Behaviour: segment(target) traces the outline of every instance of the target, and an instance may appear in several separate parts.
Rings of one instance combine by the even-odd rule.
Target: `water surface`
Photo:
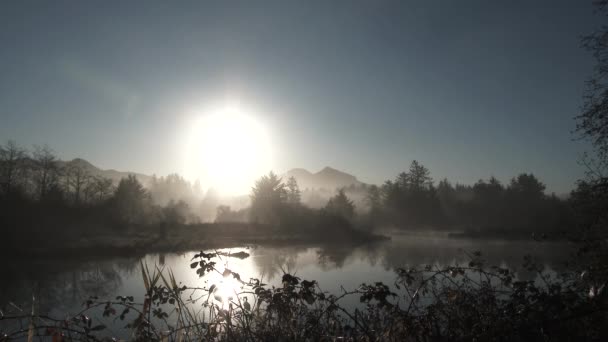
[[[243,259],[224,257],[218,261],[218,269],[226,267],[240,274],[242,279],[259,278],[270,284],[279,284],[284,271],[304,279],[317,280],[322,290],[334,293],[354,289],[360,284],[380,281],[390,285],[395,281],[395,268],[421,267],[429,264],[439,267],[456,264],[467,264],[473,251],[480,251],[487,264],[506,267],[514,271],[518,279],[533,280],[537,275],[521,267],[524,255],[531,255],[541,265],[551,272],[559,272],[567,269],[566,262],[572,249],[564,243],[524,241],[451,239],[443,235],[393,234],[391,241],[354,246],[302,245],[272,246],[243,246],[222,250],[226,252],[246,251],[250,256]],[[144,287],[140,267],[141,260],[151,268],[158,267],[165,270],[172,270],[178,282],[193,287],[205,287],[215,283],[221,290],[217,293],[225,297],[233,296],[239,285],[231,279],[214,274],[201,278],[189,267],[193,256],[198,250],[180,254],[150,254],[140,257],[89,258],[85,257],[65,259],[44,258],[13,260],[7,262],[0,286],[0,306],[4,312],[15,312],[20,308],[26,312],[31,311],[32,295],[35,299],[37,312],[58,317],[75,314],[83,310],[83,304],[91,295],[103,299],[114,299],[119,295],[135,297],[136,302],[143,302]],[[124,324],[102,318],[100,310],[92,313],[93,320],[104,320],[117,336]],[[347,298],[342,304],[349,306],[356,306],[359,298]]]

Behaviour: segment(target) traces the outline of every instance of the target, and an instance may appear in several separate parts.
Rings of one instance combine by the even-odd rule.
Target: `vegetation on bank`
[[[474,186],[453,185],[444,179],[435,186],[428,169],[414,160],[408,171],[402,173],[393,181],[388,181],[379,187],[374,185],[365,187],[365,205],[357,209],[347,193],[353,189],[338,189],[321,209],[312,208],[302,203],[300,190],[294,177],[284,180],[272,172],[260,178],[252,188],[250,206],[235,211],[226,205],[217,206],[215,223],[248,223],[252,227],[273,226],[272,235],[290,235],[308,239],[316,237],[357,240],[362,234],[380,227],[392,226],[402,229],[443,229],[470,236],[512,237],[529,238],[532,234],[562,237],[574,227],[574,202],[585,189],[584,182],[567,201],[544,193],[545,186],[533,174],[521,174],[504,187],[496,178],[477,182]],[[31,154],[11,141],[0,147],[0,220],[8,245],[27,249],[32,246],[68,244],[82,239],[110,235],[126,238],[135,238],[146,231],[164,241],[169,231],[185,232],[176,228],[187,224],[194,229],[199,228],[201,214],[194,203],[195,194],[201,192],[199,183],[193,185],[176,175],[152,179],[146,187],[132,174],[115,184],[109,179],[93,176],[76,160],[72,162],[59,162],[49,147],[36,147]]]
[[[425,341],[448,340],[507,340],[511,341],[582,340],[600,339],[608,335],[607,324],[608,297],[593,274],[587,270],[557,275],[547,272],[527,258],[524,264],[526,270],[538,273],[537,281],[519,281],[509,269],[485,265],[481,253],[473,253],[468,264],[440,268],[430,265],[417,269],[396,269],[394,284],[372,282],[336,293],[323,292],[316,281],[303,279],[288,273],[283,274],[280,285],[272,286],[221,265],[221,253],[210,251],[193,254],[190,267],[200,278],[210,280],[203,286],[190,286],[180,283],[171,271],[142,264],[140,270],[142,274],[145,294],[122,294],[113,298],[89,298],[83,305],[82,311],[67,317],[52,317],[34,312],[25,314],[16,310],[3,313],[0,340],[9,341],[34,336],[51,336],[56,340],[101,341],[118,337],[141,341],[197,341],[202,339],[220,341],[268,341],[353,340],[378,341],[382,340]],[[106,324],[117,324],[126,328],[119,336],[113,336]],[[345,298],[355,296],[361,304],[356,308],[344,306]],[[227,283],[236,284],[227,289],[220,287]],[[134,295],[144,300],[136,302]]]
[[[6,145],[0,146],[0,225],[3,237],[2,254],[76,253],[80,250],[101,249],[123,253],[131,247],[135,253],[143,250],[196,249],[206,246],[217,246],[216,242],[228,240],[237,244],[267,240],[360,242],[373,240],[380,237],[356,227],[353,204],[341,190],[323,209],[312,209],[302,204],[297,183],[294,178],[285,183],[273,173],[259,179],[252,190],[250,207],[237,213],[225,206],[219,206],[215,223],[201,223],[185,201],[165,198],[165,205],[158,204],[159,193],[172,193],[166,190],[188,183],[176,176],[153,180],[148,189],[133,175],[122,178],[115,187],[110,180],[91,176],[77,163],[60,163],[48,147],[36,148],[32,155],[9,140]]]
[[[441,180],[438,184],[434,183],[429,170],[419,162],[413,160],[408,171],[400,173],[395,180],[386,181],[381,187],[371,186],[366,197],[370,207],[368,219],[378,225],[393,225],[405,228],[432,227],[454,230],[467,230],[490,235],[497,232],[502,232],[502,237],[515,236],[525,234],[530,236],[532,232],[555,233],[570,230],[574,221],[570,200],[561,199],[553,194],[549,195],[545,194],[545,185],[532,174],[522,173],[512,179],[506,186],[492,176],[487,180],[481,180],[471,186],[459,184],[453,185],[446,179]]]

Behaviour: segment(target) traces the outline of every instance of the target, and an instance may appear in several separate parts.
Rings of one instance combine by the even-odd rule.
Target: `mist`
[[[567,341],[608,340],[608,48],[608,0],[511,2],[304,1],[91,2],[0,2],[0,255],[4,260],[0,285],[0,341],[381,341]]]

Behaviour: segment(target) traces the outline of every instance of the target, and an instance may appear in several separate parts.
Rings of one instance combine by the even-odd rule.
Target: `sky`
[[[327,165],[348,172],[369,183],[381,183],[406,169],[414,158],[430,168],[433,178],[469,184],[492,175],[506,182],[519,172],[532,172],[546,183],[549,191],[568,192],[585,171],[578,163],[588,144],[574,139],[575,116],[580,112],[585,81],[593,72],[593,59],[580,45],[580,38],[603,23],[588,1],[225,1],[0,1],[0,141],[15,139],[20,145],[49,144],[62,159],[83,158],[100,167],[162,175],[184,171],[184,143],[195,114],[218,103],[237,102],[267,128],[273,154],[271,168],[280,173],[296,167],[317,171]]]

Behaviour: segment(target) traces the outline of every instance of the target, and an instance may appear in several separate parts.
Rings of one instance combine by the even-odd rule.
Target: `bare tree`
[[[53,150],[47,145],[41,146],[35,146],[33,154],[34,164],[33,172],[34,174],[34,180],[39,198],[44,198],[48,194],[49,190],[57,184],[59,173],[56,156],[55,157]]]
[[[6,145],[2,146],[0,144],[0,186],[4,192],[9,192],[17,186],[19,179],[23,174],[25,166],[25,159],[27,156],[26,150],[18,146],[13,140],[9,140]]]
[[[91,177],[87,183],[83,190],[84,200],[87,202],[101,202],[109,197],[114,191],[112,180],[107,178],[101,177]]]
[[[78,205],[81,203],[83,194],[86,187],[91,180],[91,176],[87,170],[82,166],[75,163],[69,163],[66,170],[69,175],[67,178],[68,191],[72,194],[74,203]]]

